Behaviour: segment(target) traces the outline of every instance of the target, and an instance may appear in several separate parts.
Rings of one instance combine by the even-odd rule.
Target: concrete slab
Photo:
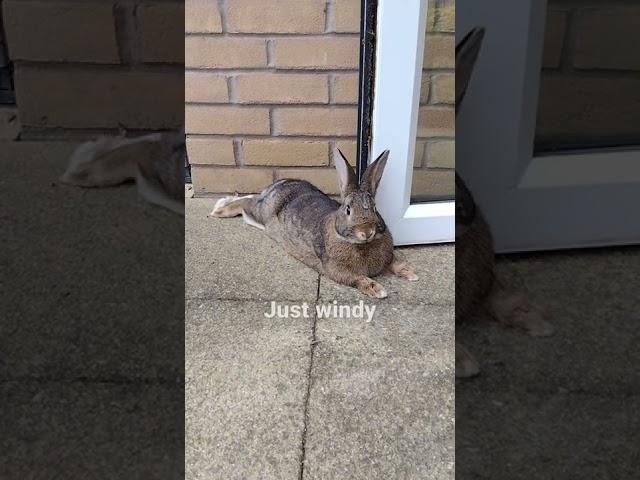
[[[0,148],[0,161],[6,174],[0,178],[0,199],[3,234],[0,238],[2,278],[9,279],[11,288],[0,288],[0,302],[4,305],[2,330],[0,336],[0,378],[31,377],[65,379],[84,377],[113,378],[163,378],[172,380],[182,373],[183,345],[175,340],[183,336],[184,295],[183,218],[140,200],[133,184],[105,189],[86,189],[63,185],[57,182],[76,144],[64,142],[3,142]]]
[[[538,394],[530,392],[512,391],[484,392],[484,400],[461,393],[457,387],[456,408],[456,478],[465,479],[528,480],[601,478],[606,479],[629,479],[637,477],[638,465],[637,447],[640,443],[640,418],[636,413],[640,408],[640,397],[603,397],[587,393],[573,394]]]
[[[318,320],[316,333],[318,342],[315,349],[309,404],[304,473],[306,479],[363,479],[382,478],[441,479],[454,478],[454,308],[413,305],[395,305],[388,303],[379,305],[373,322],[331,318]]]
[[[637,293],[640,287],[640,247],[502,257],[498,266],[500,279],[507,285],[527,290],[537,302],[548,305],[557,332],[554,337],[543,339],[533,339],[514,331],[483,323],[473,324],[456,332],[482,363],[482,374],[474,380],[456,381],[456,474],[462,479],[635,478],[639,467],[636,445],[640,444],[640,394],[640,375],[636,367],[640,361],[640,353],[637,348],[640,305]]]
[[[183,451],[184,439],[182,412],[184,387],[176,384],[115,384],[75,382],[25,382],[3,381],[0,385],[0,401],[3,413],[0,421],[2,461],[2,478],[16,478],[182,478],[184,473],[184,457],[175,453]]]
[[[189,300],[187,304],[186,345],[186,474],[188,479],[298,479],[300,467],[302,434],[304,422],[304,410],[310,354],[311,319],[266,319],[264,314],[269,306],[261,302],[213,301]]]
[[[316,298],[318,277],[316,273],[285,253],[281,247],[271,240],[262,232],[254,227],[244,224],[241,218],[207,218],[216,200],[209,198],[187,199],[186,208],[186,298],[219,299],[233,299],[255,301],[288,300],[313,302]]]
[[[384,275],[376,278],[388,291],[388,297],[384,299],[370,299],[356,289],[337,284],[331,280],[323,276],[320,283],[320,300],[325,302],[336,300],[340,302],[356,302],[360,300],[366,300],[376,304],[393,303],[408,305],[422,304],[445,305],[453,305],[455,297],[454,289],[455,271],[455,249],[453,245],[424,245],[426,246],[404,247],[396,249],[397,255],[402,259],[408,262],[416,268],[419,280],[414,282],[410,282],[391,275]]]

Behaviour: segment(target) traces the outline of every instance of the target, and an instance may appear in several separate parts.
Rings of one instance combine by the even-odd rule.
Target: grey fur
[[[332,199],[310,183],[302,180],[287,179],[278,181],[263,190],[261,194],[220,199],[211,215],[218,217],[228,217],[241,214],[264,228],[266,234],[282,245],[288,253],[313,269],[337,282],[355,287],[368,295],[380,298],[387,296],[384,287],[371,279],[387,270],[411,280],[417,279],[414,269],[394,258],[392,237],[383,219],[376,209],[374,194],[387,160],[387,151],[367,168],[361,185],[357,185],[355,173],[344,157],[335,159],[340,186],[342,203]]]

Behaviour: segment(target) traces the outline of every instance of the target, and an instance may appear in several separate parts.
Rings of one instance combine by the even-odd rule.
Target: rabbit
[[[124,137],[100,137],[96,140],[83,143],[73,152],[67,169],[60,178],[61,183],[84,187],[101,187],[114,186],[135,178],[138,190],[143,198],[152,203],[168,209],[176,213],[184,215],[184,167],[186,151],[183,132],[164,132],[151,134],[129,139]]]
[[[334,159],[340,187],[341,202],[334,200],[307,181],[294,179],[282,179],[269,186],[258,195],[234,196],[218,199],[210,216],[216,217],[231,217],[242,215],[245,222],[265,231],[267,235],[283,246],[286,251],[301,262],[338,283],[354,287],[370,297],[383,298],[389,296],[384,287],[373,278],[385,272],[389,272],[410,281],[418,280],[415,269],[394,255],[392,236],[375,205],[375,194],[390,152],[385,150],[366,170],[359,185],[354,171],[342,153]]]
[[[503,325],[521,328],[533,336],[547,336],[553,334],[553,327],[545,318],[549,316],[546,311],[530,302],[525,293],[509,291],[496,279],[494,249],[491,230],[473,196],[460,176],[456,173],[456,267],[455,272],[456,326],[469,320],[485,307],[493,318]],[[475,28],[456,47],[456,115],[461,107],[484,36],[484,28]],[[456,341],[455,370],[457,378],[472,377],[480,373],[479,365],[470,352],[460,343]]]

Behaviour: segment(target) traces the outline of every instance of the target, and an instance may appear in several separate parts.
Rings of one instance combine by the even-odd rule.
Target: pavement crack
[[[306,449],[307,431],[309,423],[309,406],[312,384],[312,374],[314,363],[314,358],[316,346],[318,342],[316,335],[317,318],[317,310],[315,307],[318,303],[320,295],[320,275],[318,275],[317,282],[316,298],[314,304],[314,310],[311,328],[310,354],[309,363],[307,374],[307,387],[304,400],[303,417],[303,424],[301,444],[299,475],[298,476],[299,480],[303,480],[304,476],[304,470],[306,458]]]

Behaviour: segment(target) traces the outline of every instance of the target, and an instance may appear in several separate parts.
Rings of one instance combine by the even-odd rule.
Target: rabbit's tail
[[[257,228],[264,230],[264,225],[256,219],[253,211],[258,195],[250,195],[240,196],[236,194],[236,195],[225,197],[218,200],[209,216],[221,218],[232,217],[242,215],[245,222],[246,223]]]

